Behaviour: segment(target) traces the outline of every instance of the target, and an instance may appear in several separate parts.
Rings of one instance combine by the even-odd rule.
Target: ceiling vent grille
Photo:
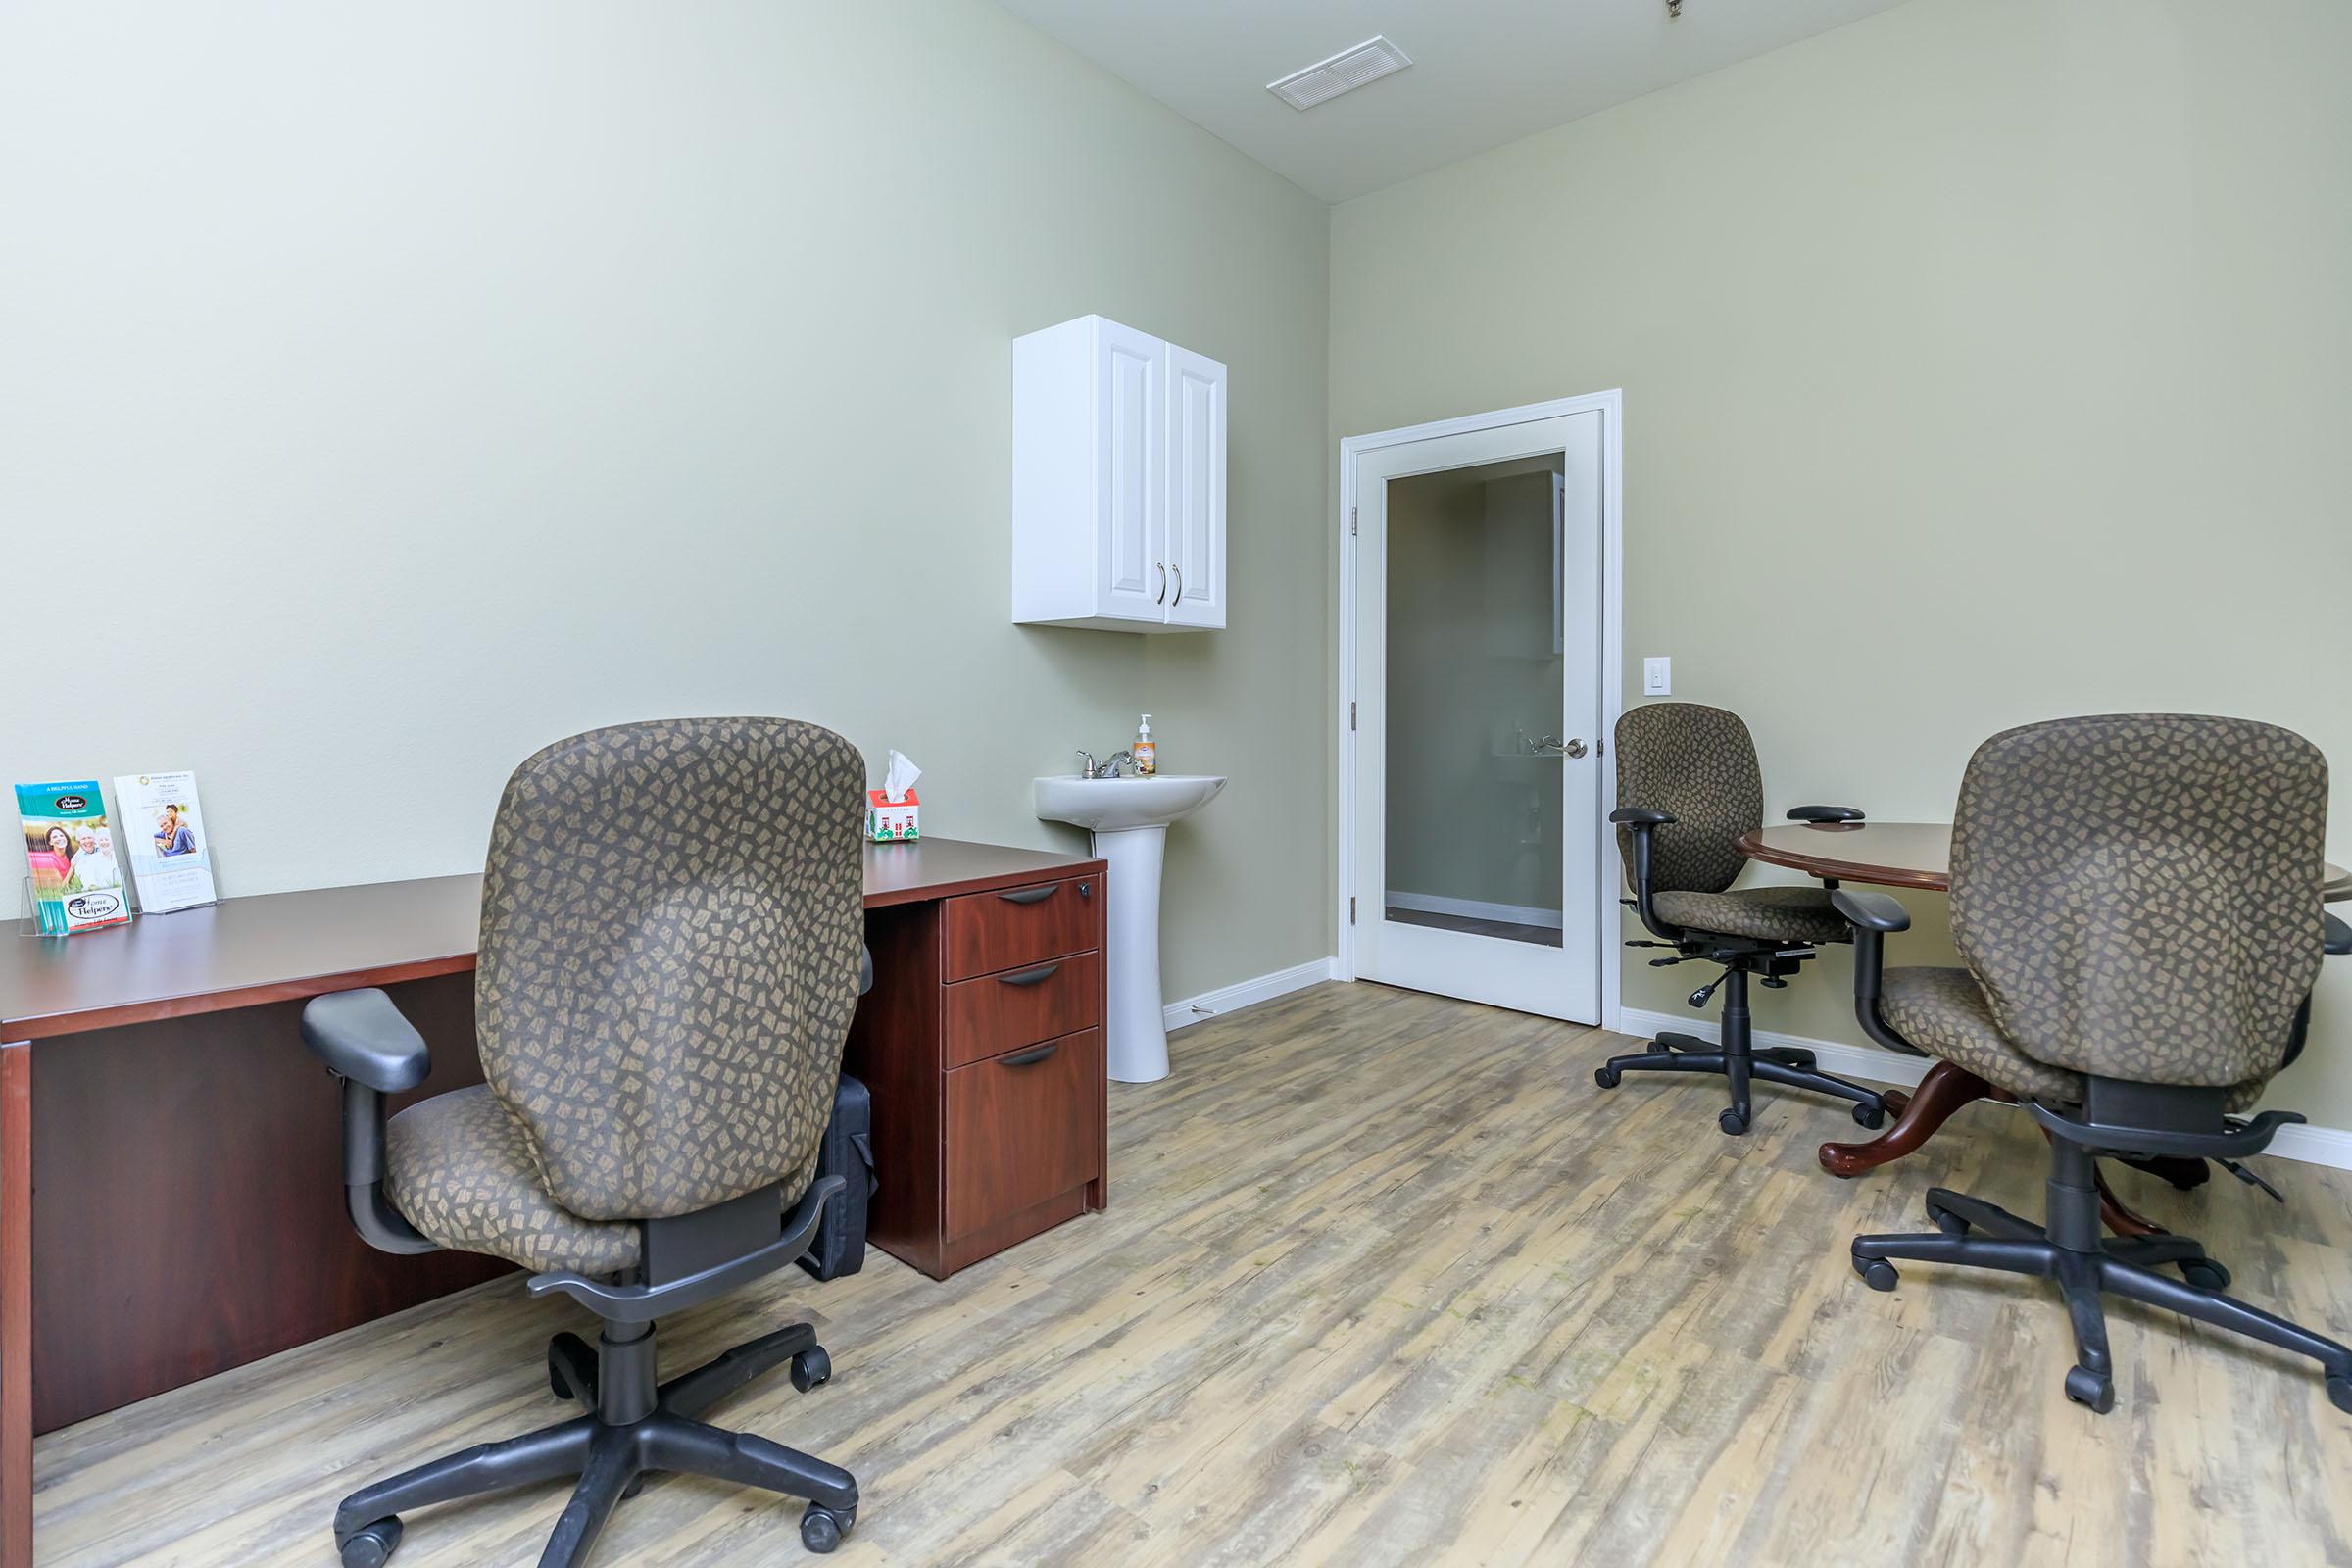
[[[1410,65],[1410,58],[1385,37],[1378,36],[1267,85],[1270,90],[1296,110],[1304,111]]]

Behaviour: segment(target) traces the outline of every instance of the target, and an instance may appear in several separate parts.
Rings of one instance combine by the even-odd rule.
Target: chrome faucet
[[[1082,762],[1081,777],[1090,780],[1111,779],[1118,777],[1119,764],[1124,760],[1132,771],[1133,758],[1131,750],[1124,750],[1110,755],[1099,766],[1090,751],[1080,750],[1076,754]]]

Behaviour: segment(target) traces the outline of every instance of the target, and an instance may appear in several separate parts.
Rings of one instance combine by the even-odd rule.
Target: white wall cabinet
[[[1227,368],[1222,364],[1100,317],[1089,316],[1020,337],[1013,344],[1012,614],[1015,621],[1138,631],[1220,628],[1226,617]]]

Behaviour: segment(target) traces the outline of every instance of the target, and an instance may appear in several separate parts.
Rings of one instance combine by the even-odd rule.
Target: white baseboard
[[[1336,958],[1323,957],[1165,1004],[1163,1012],[1165,1026],[1170,1032],[1227,1011],[1259,1003],[1335,978]]]
[[[1907,1087],[1916,1086],[1933,1062],[1881,1049],[1813,1039],[1761,1029],[1752,1031],[1756,1047],[1794,1048],[1814,1052],[1820,1068],[1835,1075]],[[2267,1152],[2276,1156],[2352,1170],[2352,1131],[2305,1124],[2284,1126],[2276,1133]],[[1720,1027],[1715,1018],[1626,1007],[1622,1012],[1622,1032],[1642,1038],[1673,1030],[1712,1041],[1720,1040]]]
[[[1385,896],[1385,905],[1405,909],[1460,917],[1557,929],[1565,926],[1561,909],[1515,906],[1444,896],[1389,890]]]
[[[2352,1169],[2352,1131],[2306,1124],[2290,1124],[2277,1130],[2266,1152],[2278,1156],[2344,1169]]]

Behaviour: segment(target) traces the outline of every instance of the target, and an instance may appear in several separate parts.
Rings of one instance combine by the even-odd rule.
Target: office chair
[[[1698,960],[1723,965],[1724,972],[1690,995],[1689,1005],[1701,1008],[1720,986],[1724,994],[1720,1046],[1684,1033],[1661,1033],[1649,1051],[1610,1057],[1593,1075],[1600,1088],[1616,1088],[1624,1071],[1716,1072],[1729,1079],[1730,1104],[1717,1118],[1723,1133],[1742,1136],[1749,1128],[1751,1078],[1852,1100],[1854,1120],[1867,1129],[1882,1126],[1886,1106],[1879,1092],[1816,1071],[1813,1052],[1787,1048],[1754,1049],[1746,981],[1752,973],[1775,990],[1822,944],[1850,940],[1846,924],[1821,888],[1776,886],[1727,891],[1746,862],[1737,841],[1762,824],[1761,775],[1749,731],[1738,714],[1693,703],[1639,706],[1623,714],[1615,729],[1619,808],[1610,813],[1635,898],[1628,901],[1655,941],[1635,940],[1626,946],[1675,949],[1675,956],[1649,960],[1654,967]],[[1842,807],[1800,807],[1788,813],[1792,821],[1860,821],[1863,812]]]
[[[2098,1413],[2112,1408],[2114,1389],[2102,1296],[2114,1293],[2319,1359],[2332,1403],[2352,1412],[2352,1348],[2222,1294],[2230,1276],[2193,1239],[2173,1235],[2102,1237],[2093,1162],[2100,1155],[2183,1155],[2233,1162],[2262,1151],[2295,1112],[2244,1114],[2304,1042],[2321,956],[2352,952],[2352,930],[2321,906],[2328,778],[2323,755],[2296,733],[2255,721],[2184,715],[2112,715],[2059,720],[2006,731],[1979,747],[1963,779],[1953,831],[1950,893],[1951,936],[1966,967],[1882,969],[1883,936],[1908,926],[1901,904],[1884,893],[1838,890],[1834,899],[1856,930],[1857,1013],[1875,1039],[1946,1058],[2015,1095],[2051,1138],[2043,1223],[1939,1188],[1925,1197],[1936,1234],[1860,1236],[1851,1245],[1853,1268],[1876,1291],[1897,1285],[1896,1259],[1942,1262],[2055,1279],[2067,1301],[2078,1351],[2064,1391]]]
[[[430,1071],[426,1045],[378,989],[319,996],[303,1012],[304,1039],[342,1082],[347,1200],[355,1228],[375,1248],[404,1254],[452,1248],[503,1257],[531,1270],[530,1296],[566,1295],[603,1319],[598,1346],[559,1333],[547,1351],[552,1390],[586,1413],[528,1435],[466,1449],[353,1493],[338,1508],[332,1532],[345,1568],[380,1568],[402,1540],[402,1510],[559,1477],[579,1478],[540,1560],[544,1568],[584,1564],[609,1514],[654,1471],[685,1471],[809,1499],[800,1529],[808,1549],[829,1552],[855,1524],[858,1490],[849,1472],[757,1436],[707,1425],[699,1418],[722,1397],[786,1361],[801,1393],[828,1380],[831,1362],[808,1323],[779,1329],[668,1382],[657,1382],[656,1316],[704,1302],[790,1263],[807,1249],[842,1177],[811,1182],[862,974],[861,759],[846,739],[815,725],[769,717],[643,722],[596,731],[551,745],[514,771],[495,816],[486,866],[476,978],[476,1034],[486,1084],[427,1097],[385,1121],[385,1096],[416,1087]]]

